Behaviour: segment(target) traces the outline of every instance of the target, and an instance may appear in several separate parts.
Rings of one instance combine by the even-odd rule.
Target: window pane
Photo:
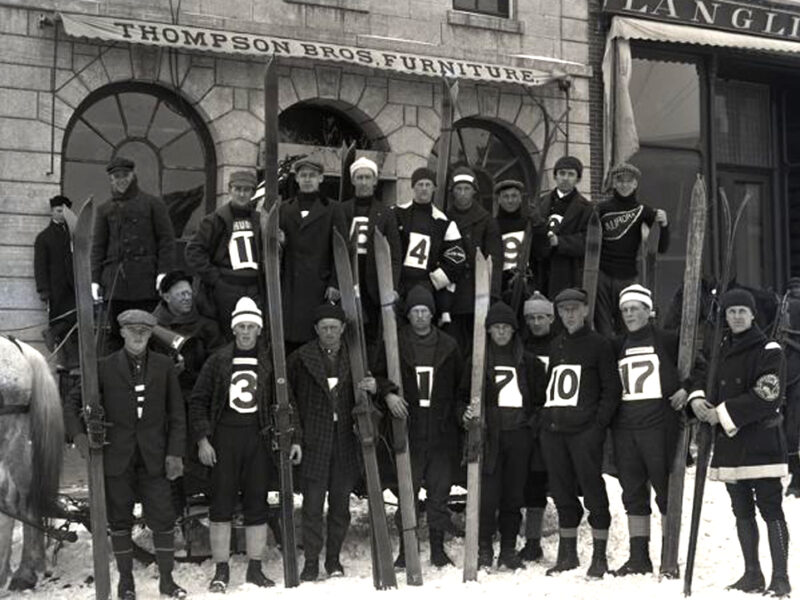
[[[453,9],[504,17],[505,18],[509,17],[509,0],[453,0]]]
[[[111,143],[115,145],[119,143],[126,138],[126,132],[120,114],[116,96],[112,95],[100,100],[88,108],[82,116],[90,124],[97,130]]]
[[[190,130],[173,142],[170,143],[162,149],[161,156],[166,167],[193,167],[202,168],[204,163],[200,144],[195,132]]]
[[[160,176],[160,167],[158,159],[155,153],[151,147],[144,143],[136,141],[124,143],[118,150],[118,155],[128,158],[134,161],[136,166],[135,171],[140,189],[148,193],[155,195],[161,195]]]
[[[716,148],[720,163],[768,167],[771,163],[770,154],[770,95],[768,86],[744,82],[717,80],[715,94],[714,117],[716,136]]]
[[[696,66],[692,64],[634,58],[629,89],[633,106],[636,126],[641,144],[650,144],[694,149],[698,147],[700,135],[700,102],[699,79]]]
[[[73,210],[77,213],[83,205],[88,197],[93,195],[96,203],[102,202],[111,196],[108,176],[105,171],[106,162],[98,163],[64,161],[64,194],[74,202]]]
[[[134,93],[124,93],[119,96],[127,127],[128,135],[134,137],[144,137],[153,115],[153,111],[155,107],[157,100],[154,96],[148,94]]]
[[[162,147],[186,131],[190,126],[189,122],[181,115],[176,112],[169,107],[166,102],[161,101],[158,106],[154,120],[148,134],[148,139],[158,147]]]
[[[66,151],[68,156],[72,159],[82,159],[98,161],[107,161],[111,158],[113,149],[109,144],[81,120],[78,120],[75,124],[71,131],[68,142]]]

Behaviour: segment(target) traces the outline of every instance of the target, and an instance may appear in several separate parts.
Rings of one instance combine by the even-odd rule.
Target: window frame
[[[452,10],[464,13],[472,14],[501,19],[510,20],[514,18],[515,11],[514,0],[507,0],[508,6],[508,14],[503,14],[499,12],[492,12],[478,9],[479,0],[459,0],[463,1],[471,2],[475,8],[465,8],[456,6],[457,0],[452,0]],[[504,0],[496,0],[498,4]]]

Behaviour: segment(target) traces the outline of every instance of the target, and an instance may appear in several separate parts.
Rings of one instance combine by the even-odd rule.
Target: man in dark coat
[[[580,286],[582,282],[586,232],[593,208],[590,202],[580,194],[576,186],[582,175],[583,165],[579,159],[569,156],[558,158],[553,170],[556,180],[556,187],[541,200],[538,212],[540,216],[536,225],[533,229],[532,250],[537,260],[538,288],[543,291],[548,298],[554,298],[563,289]]]
[[[280,208],[280,228],[283,242],[282,296],[287,354],[315,337],[313,315],[317,306],[325,301],[334,302],[339,300],[339,294],[333,255],[332,241],[334,227],[347,239],[347,229],[341,205],[320,195],[319,187],[323,179],[323,164],[313,156],[299,159],[293,165],[299,189],[297,196],[283,203]]]
[[[461,235],[456,224],[432,203],[436,176],[431,170],[421,167],[412,172],[413,201],[404,205],[397,205],[393,208],[400,233],[402,264],[398,292],[402,298],[417,285],[422,285],[434,291],[438,311],[437,318],[440,323],[450,323],[454,288],[467,266]]]
[[[484,438],[480,507],[479,544],[478,565],[491,568],[494,558],[492,542],[495,531],[499,528],[501,540],[498,565],[513,570],[525,567],[516,550],[516,541],[521,522],[521,509],[524,503],[523,487],[529,468],[529,459],[538,412],[544,402],[545,370],[534,356],[524,351],[521,340],[517,334],[517,320],[511,308],[503,302],[496,302],[489,310],[486,321],[489,338],[486,356],[486,377],[483,394],[486,426]],[[468,405],[471,374],[469,360],[459,393]],[[469,405],[463,415],[465,427],[473,416]]]
[[[70,230],[64,214],[71,208],[72,202],[65,196],[58,195],[50,198],[51,220],[48,226],[37,235],[34,245],[34,273],[37,292],[42,302],[47,303],[49,326],[45,333],[45,338],[51,351],[62,342],[76,322],[74,281],[71,236]],[[77,367],[78,361],[77,334],[63,345],[62,363],[65,368]]]
[[[479,247],[485,257],[492,259],[491,297],[499,300],[502,269],[502,243],[496,221],[491,216],[474,198],[478,190],[476,176],[469,167],[457,167],[453,172],[452,179],[453,202],[448,206],[448,216],[455,222],[462,237],[462,242],[466,257],[466,269],[456,286],[451,313],[453,321],[445,330],[455,338],[461,348],[471,347],[473,335],[475,293],[474,264],[476,251]]]
[[[502,268],[502,299],[510,304],[513,293],[518,277],[525,277],[530,274],[530,267],[533,260],[533,253],[528,254],[528,263],[521,267],[519,263],[522,259],[521,254],[526,232],[530,235],[529,225],[537,222],[536,218],[528,213],[527,207],[523,206],[524,183],[516,180],[508,179],[497,183],[494,188],[494,194],[497,200],[497,212],[496,219],[502,242],[503,257]]]
[[[588,313],[588,300],[585,290],[567,288],[555,297],[555,305],[565,330],[551,342],[546,399],[541,416],[540,438],[551,491],[559,516],[559,544],[556,564],[546,572],[550,575],[578,567],[577,532],[584,511],[577,494],[578,487],[582,490],[584,502],[589,511],[589,522],[592,528],[593,554],[587,577],[600,579],[608,571],[606,549],[611,518],[607,493],[602,474],[602,460],[606,431],[616,411],[621,392],[620,380],[610,340],[593,331],[586,321]]]
[[[358,256],[358,278],[362,291],[361,299],[363,308],[365,335],[368,344],[375,344],[381,335],[380,298],[378,287],[377,271],[374,253],[374,232],[377,228],[387,239],[391,251],[393,284],[396,290],[399,283],[401,259],[401,243],[394,212],[375,196],[375,190],[378,180],[378,168],[375,162],[365,157],[361,157],[350,166],[350,174],[355,193],[354,197],[346,201],[342,205],[351,243],[356,245]]]
[[[173,598],[184,598],[187,592],[175,583],[172,577],[174,562],[174,513],[169,482],[181,476],[186,445],[186,424],[184,404],[174,367],[170,359],[147,348],[156,320],[150,313],[131,308],[118,316],[125,347],[98,361],[98,372],[100,401],[105,411],[105,418],[111,425],[107,430],[107,444],[104,449],[103,457],[108,523],[112,546],[119,574],[118,597],[122,600],[135,600],[135,589],[133,575],[133,545],[131,537],[134,503],[142,502],[145,521],[152,532],[159,573],[159,592]],[[80,385],[70,396],[70,407],[65,412],[65,425],[74,442],[85,457],[88,445],[84,424],[80,420]]]
[[[790,330],[783,333],[783,342],[787,365],[786,372],[786,398],[784,427],[786,432],[788,459],[788,467],[791,478],[786,491],[787,496],[800,498],[800,336],[792,332],[800,330],[800,277],[791,277],[787,283],[788,303],[788,326]]]
[[[716,378],[710,387],[714,392],[714,398],[706,399],[702,388],[695,388],[689,396],[692,409],[699,419],[716,427],[713,456],[709,472],[711,479],[725,482],[730,497],[745,565],[745,574],[728,588],[753,593],[764,592],[765,583],[759,560],[759,537],[755,514],[756,505],[766,523],[772,564],[772,578],[767,593],[775,597],[787,597],[791,590],[787,569],[789,534],[782,507],[782,477],[788,474],[786,442],[781,424],[781,408],[785,392],[785,361],[780,344],[768,340],[755,323],[755,300],[747,290],[733,289],[723,295],[720,302],[729,330],[722,343],[721,358]]]
[[[96,301],[103,299],[108,302],[108,318],[112,328],[111,348],[119,344],[116,316],[130,307],[152,312],[158,301],[158,285],[165,274],[174,268],[175,256],[175,235],[166,205],[163,201],[140,190],[134,170],[135,166],[132,160],[118,156],[109,162],[106,168],[110,181],[112,198],[101,204],[96,210],[91,254],[92,272],[92,293]]]
[[[231,314],[239,298],[246,296],[253,298],[260,307],[264,296],[264,286],[261,266],[263,257],[261,242],[259,214],[252,201],[257,182],[255,174],[250,171],[235,171],[229,178],[228,186],[230,201],[203,218],[194,237],[187,245],[185,251],[186,264],[201,280],[208,296],[213,300],[220,329],[228,339],[233,339],[230,327]]]
[[[426,510],[429,533],[431,563],[438,568],[453,564],[444,549],[444,533],[453,529],[447,504],[453,479],[452,468],[458,457],[459,427],[461,408],[457,395],[462,376],[463,364],[461,353],[454,339],[432,325],[436,309],[433,295],[427,288],[418,285],[407,294],[405,302],[408,325],[399,330],[398,340],[403,396],[399,396],[394,382],[387,382],[386,392],[382,394],[391,417],[407,420],[412,478],[415,499],[423,482],[426,490]],[[404,540],[400,535],[400,550],[394,566],[405,568]],[[399,509],[395,514],[398,530],[402,531],[402,515]],[[374,371],[384,374],[386,370],[385,364],[380,364]]]
[[[215,352],[205,364],[191,394],[190,409],[191,433],[197,444],[199,461],[211,469],[211,504],[209,509],[210,535],[212,558],[217,567],[208,588],[213,592],[225,592],[229,582],[229,560],[232,518],[240,492],[248,563],[245,581],[261,587],[269,587],[275,584],[263,574],[261,558],[266,544],[268,512],[267,499],[271,476],[275,473],[269,434],[272,428],[271,417],[275,402],[271,354],[260,338],[263,322],[262,312],[250,297],[242,297],[236,304],[231,319],[234,341]],[[302,434],[295,419],[290,457],[295,465],[303,458],[299,440]]]
[[[329,576],[342,576],[344,571],[340,561],[340,553],[350,522],[349,496],[360,474],[359,443],[354,431],[354,420],[352,414],[354,403],[352,379],[347,349],[342,339],[346,320],[340,307],[328,304],[318,306],[312,316],[317,338],[300,347],[288,359],[287,372],[303,433],[303,461],[300,467],[300,482],[303,493],[302,532],[305,562],[301,574],[301,581],[315,581],[319,573],[319,557],[323,544],[323,510],[326,494],[328,501],[327,529],[325,569]],[[372,389],[375,381],[369,378],[361,384]]]

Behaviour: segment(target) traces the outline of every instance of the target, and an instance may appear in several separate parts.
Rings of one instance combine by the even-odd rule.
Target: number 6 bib
[[[552,367],[551,373],[547,388],[547,398],[544,407],[574,407],[578,404],[582,366],[573,364],[560,364]]]

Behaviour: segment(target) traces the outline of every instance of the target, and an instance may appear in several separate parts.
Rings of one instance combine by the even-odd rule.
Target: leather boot
[[[577,537],[573,536],[564,537],[560,536],[556,564],[545,572],[547,576],[566,571],[571,570],[576,568],[580,565],[577,553]]]
[[[135,600],[136,596],[135,587],[132,571],[133,567],[133,546],[130,530],[116,530],[110,532],[112,550],[115,557],[119,577],[117,589],[117,595],[120,600]]]
[[[767,522],[769,547],[772,560],[772,578],[766,593],[774,597],[785,597],[789,595],[791,591],[787,570],[787,566],[789,542],[789,534],[787,525],[785,520],[775,520]]]
[[[504,539],[501,538],[501,544],[500,553],[498,559],[498,567],[504,567],[511,570],[524,569],[525,566],[518,554],[516,550],[516,538]]]
[[[745,564],[745,572],[742,577],[726,588],[742,591],[748,593],[760,593],[764,591],[765,581],[760,565],[758,554],[759,536],[757,524],[754,517],[750,519],[737,519],[736,524],[738,536]]]
[[[589,568],[587,571],[587,577],[594,579],[602,579],[602,578],[608,570],[607,559],[607,539],[603,538],[593,537],[593,551],[592,560]]]
[[[430,554],[430,559],[432,564],[439,568],[447,566],[454,566],[453,562],[446,553],[444,547],[444,531],[435,529],[431,529],[429,532]]]
[[[157,532],[153,532],[153,539],[155,548],[156,560],[159,572],[159,593],[163,596],[171,598],[180,599],[185,598],[187,594],[186,590],[177,584],[174,580],[172,574],[174,566],[174,531],[171,529],[167,531]]]
[[[404,542],[402,534],[400,537],[400,544],[398,554],[394,562],[394,568],[399,569],[403,569],[406,567],[404,547]]]
[[[489,569],[493,566],[494,558],[493,549],[491,540],[479,541],[478,560],[478,568],[485,568]]]
[[[653,567],[649,553],[649,545],[650,539],[646,537],[631,537],[630,544],[629,559],[618,569],[611,573],[616,576],[625,576],[635,574],[641,574],[652,573]]]
[[[215,573],[209,585],[209,591],[215,593],[224,593],[226,592],[230,577],[230,570],[227,562],[217,562],[215,569]]]

